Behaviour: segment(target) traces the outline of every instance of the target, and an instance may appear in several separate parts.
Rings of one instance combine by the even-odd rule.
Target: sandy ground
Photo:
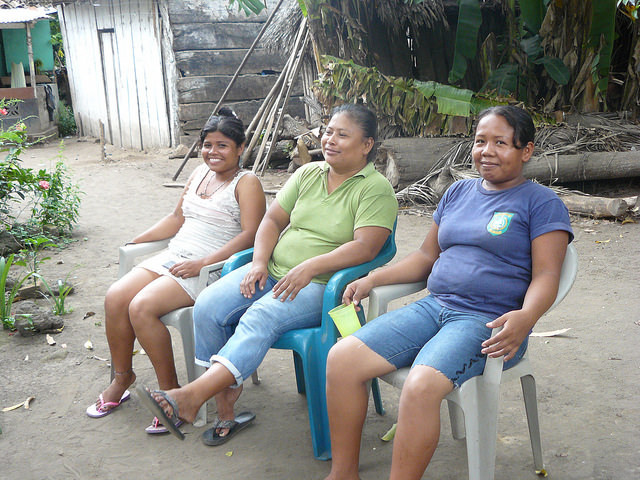
[[[247,385],[236,410],[251,410],[257,414],[256,423],[224,446],[215,448],[203,446],[199,437],[204,429],[186,425],[184,443],[171,436],[151,437],[144,432],[152,417],[135,398],[104,419],[95,420],[85,416],[85,409],[107,384],[109,351],[104,334],[103,295],[117,274],[117,248],[173,208],[181,190],[163,187],[177,169],[181,159],[168,160],[167,150],[145,154],[109,149],[108,161],[101,161],[98,144],[67,139],[64,154],[84,195],[74,242],[51,256],[41,271],[50,281],[70,273],[77,292],[67,300],[75,311],[65,317],[66,328],[55,336],[56,346],[49,346],[42,335],[26,338],[0,331],[0,409],[36,397],[30,408],[0,412],[1,479],[133,478],[320,479],[328,473],[331,463],[315,460],[312,455],[305,398],[296,392],[290,352],[271,350],[260,369],[262,385]],[[640,266],[640,226],[636,224],[573,218],[580,263],[578,280],[566,300],[538,323],[537,332],[570,328],[564,336],[530,339],[530,355],[536,370],[545,462],[550,478],[568,480],[600,479],[630,480],[640,478],[640,353],[640,298],[637,291]],[[516,382],[503,387],[500,411],[496,480],[535,479],[520,388]],[[397,412],[398,391],[382,386],[387,415],[381,418],[370,406],[362,444],[361,479],[387,479],[393,445],[378,439],[394,423]],[[441,441],[424,479],[467,479],[465,444],[452,439],[444,406]],[[400,258],[422,242],[432,217],[416,210],[400,214],[397,238]],[[30,150],[23,159],[29,167],[48,166],[57,153],[57,144]],[[133,359],[139,383],[154,384],[154,373],[147,357],[139,354]],[[186,378],[178,334],[173,337],[180,379]],[[281,174],[266,177],[265,188],[276,189],[287,177]],[[178,181],[183,181],[199,160],[192,159]],[[209,420],[215,417],[215,402],[209,402]],[[90,339],[96,348],[91,352],[82,345]]]

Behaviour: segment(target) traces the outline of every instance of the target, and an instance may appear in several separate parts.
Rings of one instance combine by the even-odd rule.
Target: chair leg
[[[386,412],[383,406],[378,378],[374,378],[371,382],[371,389],[375,407],[376,412],[381,416],[385,415]]]
[[[197,427],[201,427],[207,424],[207,402],[205,402],[200,408],[193,423],[193,425]],[[206,368],[199,365],[193,363],[193,367],[194,377],[189,379],[190,382],[194,380],[206,372]]]
[[[544,466],[542,455],[541,437],[538,412],[536,393],[536,385],[535,378],[531,375],[525,375],[520,378],[522,387],[528,424],[535,469],[537,471],[543,470]]]
[[[465,418],[464,413],[462,409],[459,405],[452,401],[448,401],[447,404],[449,413],[452,435],[455,440],[461,440],[465,438]]]
[[[297,388],[299,394],[305,394],[305,371],[302,359],[300,355],[296,352],[292,350],[293,357]]]
[[[254,371],[251,376],[252,382],[254,385],[260,385],[261,381],[261,380],[258,374],[258,370]]]
[[[326,353],[324,357],[318,354],[312,355],[310,351],[317,351],[317,349],[306,349],[306,355],[299,357],[302,376],[304,379],[304,390],[306,394],[310,426],[314,456],[320,460],[329,460],[331,457],[331,448],[327,408],[326,401]]]
[[[469,474],[469,480],[493,480],[495,472],[495,462],[497,438],[497,421],[500,385],[491,383],[478,378],[476,382],[467,386],[472,387],[460,392],[463,406]]]

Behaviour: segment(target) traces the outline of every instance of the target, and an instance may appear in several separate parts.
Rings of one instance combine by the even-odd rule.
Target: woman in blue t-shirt
[[[566,247],[573,237],[567,208],[553,191],[524,178],[523,167],[533,154],[535,129],[532,119],[524,110],[509,105],[486,109],[479,116],[472,156],[481,178],[455,182],[441,200],[434,215],[434,222],[420,248],[398,263],[376,271],[348,285],[343,298],[344,302],[358,304],[376,286],[427,280],[429,295],[410,305],[383,315],[336,344],[330,351],[327,368],[327,391],[333,461],[328,480],[357,479],[361,435],[367,408],[367,381],[405,366],[413,366],[401,392],[390,479],[421,479],[437,445],[440,431],[440,404],[447,394],[470,378],[482,374],[487,356],[504,356],[505,369],[519,361],[526,349],[529,331],[555,300]],[[490,338],[492,328],[504,327],[498,334]]]

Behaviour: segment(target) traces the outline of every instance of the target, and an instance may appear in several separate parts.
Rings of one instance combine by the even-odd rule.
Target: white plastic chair
[[[487,358],[483,375],[475,377],[467,381],[459,388],[454,389],[446,398],[451,422],[453,439],[466,439],[468,462],[469,480],[493,480],[495,469],[498,406],[500,386],[502,381],[519,378],[521,382],[536,473],[544,469],[537,404],[535,379],[529,359],[526,354],[517,364],[507,370],[503,370],[503,358]],[[367,317],[369,321],[386,312],[389,301],[420,291],[425,288],[426,282],[409,283],[378,287],[372,290],[369,297],[369,308]],[[569,244],[563,263],[558,293],[555,301],[546,313],[562,301],[572,287],[577,274],[577,252],[573,244]],[[383,381],[401,389],[411,368],[405,367],[381,377]],[[492,335],[496,334],[500,329],[494,329]]]
[[[206,370],[196,365],[194,361],[195,357],[195,345],[192,313],[193,307],[183,307],[170,312],[159,318],[165,325],[174,327],[179,331],[182,341],[187,373],[188,381],[192,382]],[[118,278],[122,277],[133,268],[136,258],[145,255],[164,249],[168,244],[170,239],[158,241],[127,245],[119,248],[119,269]],[[197,290],[198,295],[207,285],[210,273],[222,269],[224,261],[202,267],[200,272]],[[207,424],[207,404],[205,403],[200,409],[193,424],[198,427]],[[113,379],[114,374],[112,365],[111,372],[111,378]]]

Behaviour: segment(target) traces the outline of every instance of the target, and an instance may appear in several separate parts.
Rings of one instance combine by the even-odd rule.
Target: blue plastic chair
[[[271,348],[292,350],[298,393],[306,394],[314,455],[318,460],[330,460],[331,454],[330,433],[326,401],[326,366],[328,353],[339,337],[339,333],[328,313],[333,308],[341,304],[343,291],[347,284],[366,275],[372,270],[385,264],[395,256],[395,226],[377,257],[371,261],[357,266],[346,268],[335,273],[328,283],[324,293],[321,324],[317,327],[291,330],[280,337]],[[225,264],[221,276],[252,261],[253,248],[237,253],[230,257]],[[383,413],[377,379],[373,379],[372,386],[373,395],[378,413]],[[362,309],[359,313],[361,324],[365,324]]]

